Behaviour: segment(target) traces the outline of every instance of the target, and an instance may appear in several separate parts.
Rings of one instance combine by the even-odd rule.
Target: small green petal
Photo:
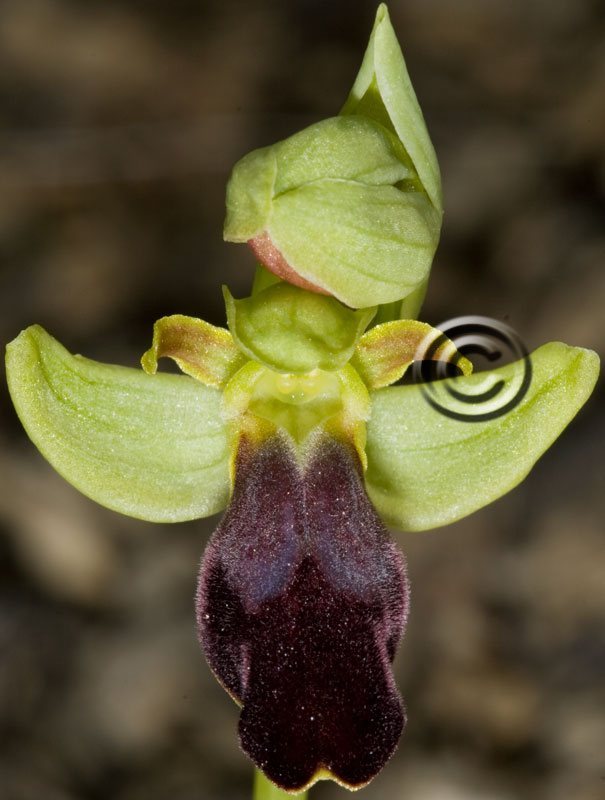
[[[448,524],[469,514],[503,495],[523,479],[537,460],[559,435],[589,397],[598,376],[599,358],[594,352],[554,342],[543,346],[530,355],[533,376],[529,388],[520,403],[503,415],[489,420],[469,422],[448,417],[433,408],[426,400],[421,386],[388,387],[371,393],[372,415],[367,426],[367,453],[369,465],[366,476],[368,492],[378,511],[389,524],[408,530],[421,530]],[[524,369],[524,362],[517,362],[492,372],[436,382],[442,388],[449,386],[467,394],[481,391],[488,383],[503,379],[505,387],[513,384]]]
[[[442,214],[442,192],[439,168],[435,152],[426,128],[425,122],[407,71],[406,65],[385,4],[381,4],[377,11],[375,23],[360,70],[341,114],[368,115],[382,124],[390,124],[401,141],[410,158],[423,186],[436,210]]]
[[[293,269],[304,278],[325,289],[350,306],[359,308],[400,299],[417,289],[427,278],[439,236],[440,216],[435,212],[423,192],[403,192],[393,186],[374,186],[351,181],[328,179],[307,184],[275,198],[267,230],[275,246]]]
[[[247,298],[236,301],[225,286],[224,291],[229,328],[241,350],[251,358],[273,369],[289,373],[308,373],[317,368],[330,371],[342,368],[351,358],[356,344],[375,312],[374,308],[355,311],[347,308],[333,298],[307,292],[283,281]]]
[[[473,368],[472,363],[456,351],[455,345],[438,330],[427,324],[416,320],[398,320],[384,323],[376,326],[362,336],[356,348],[351,363],[367,386],[371,389],[383,388],[400,379],[414,360],[422,360],[429,351],[431,360],[440,360],[450,362],[455,358],[456,365],[464,375],[471,375]]]
[[[141,371],[118,366],[101,364],[70,353],[39,326],[31,326],[8,345],[6,359],[8,383],[15,408],[29,436],[40,451],[62,476],[90,498],[116,511],[149,521],[173,522],[206,516],[224,509],[230,492],[229,455],[225,426],[220,413],[221,393],[185,376],[162,374],[150,376]]]
[[[220,388],[224,386],[246,360],[227,329],[214,326],[200,319],[181,315],[172,315],[158,320],[154,325],[152,347],[143,355],[141,362],[143,369],[150,375],[156,375],[158,358],[169,357],[176,362],[183,372],[201,381],[206,385]]]

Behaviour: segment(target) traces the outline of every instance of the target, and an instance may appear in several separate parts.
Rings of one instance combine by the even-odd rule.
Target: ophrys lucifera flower
[[[598,357],[589,351],[551,342],[531,354],[532,377],[522,398],[506,415],[466,422],[442,414],[426,400],[419,385],[396,385],[410,364],[428,348],[435,360],[450,360],[455,346],[416,318],[439,234],[442,197],[437,164],[385,7],[381,5],[362,68],[341,114],[241,160],[228,188],[226,239],[248,242],[272,274],[259,267],[252,297],[237,300],[224,289],[228,330],[179,314],[158,320],[142,371],[101,364],[71,354],[37,325],[27,329],[7,346],[7,373],[13,402],[31,439],[61,474],[87,495],[114,510],[150,521],[177,521],[207,516],[228,508],[202,560],[196,606],[200,640],[212,670],[241,707],[240,740],[245,753],[278,785],[295,792],[326,776],[352,788],[368,782],[392,755],[406,718],[390,667],[405,627],[408,593],[404,562],[384,526],[421,530],[447,524],[475,511],[515,486],[574,416],[590,394],[598,373]],[[480,393],[487,375],[473,375],[468,360],[456,357],[462,376],[442,382],[451,392]],[[506,385],[515,379],[517,363],[487,374],[494,383]],[[186,375],[157,374],[159,358],[172,357]]]
[[[13,402],[33,442],[62,475],[90,497],[120,512],[152,521],[177,521],[210,515],[230,504],[202,561],[197,602],[199,637],[211,667],[241,707],[240,740],[245,753],[278,785],[296,791],[327,775],[350,787],[363,785],[380,770],[396,746],[406,716],[389,667],[404,628],[408,605],[404,561],[387,534],[383,521],[404,529],[420,530],[452,522],[495,499],[518,483],[583,404],[595,382],[599,359],[589,351],[552,342],[532,353],[533,381],[521,403],[506,416],[472,424],[446,418],[426,402],[418,385],[393,385],[411,363],[421,341],[436,340],[440,333],[415,320],[392,321],[364,330],[375,312],[349,310],[335,300],[279,282],[240,302],[226,294],[230,331],[181,315],[157,321],[152,346],[142,359],[146,372],[96,363],[69,353],[38,326],[25,330],[7,349],[7,371]],[[447,382],[471,391],[485,380],[485,373],[471,375],[468,361],[458,360],[466,375]],[[171,356],[188,375],[156,374],[158,357]],[[454,347],[447,339],[434,348],[434,358],[450,358]],[[518,366],[513,364],[493,372],[497,380],[511,381]],[[284,371],[289,362],[300,371]]]

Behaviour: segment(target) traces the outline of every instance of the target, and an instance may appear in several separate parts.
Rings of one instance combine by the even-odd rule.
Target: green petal
[[[381,3],[377,11],[375,23],[360,70],[341,114],[353,114],[370,116],[382,124],[390,124],[403,144],[434,207],[442,215],[442,193],[440,175],[437,159],[405,63],[397,38],[391,24],[386,5]]]
[[[452,362],[466,375],[471,375],[473,368],[472,363],[456,351],[455,345],[440,331],[425,323],[412,319],[387,322],[373,327],[362,336],[356,348],[351,362],[368,388],[373,389],[385,387],[400,379],[414,360],[421,360],[430,354],[430,360]]]
[[[598,375],[599,359],[594,352],[554,342],[543,346],[530,355],[533,376],[529,388],[520,403],[507,413],[489,420],[470,422],[448,417],[433,408],[426,400],[421,386],[388,387],[371,393],[372,415],[367,426],[367,452],[369,465],[366,477],[368,492],[378,511],[388,523],[407,530],[421,530],[447,524],[465,516],[498,498],[518,484],[576,414],[591,393]],[[448,386],[469,394],[480,392],[488,383],[503,379],[506,386],[513,385],[523,371],[523,362],[517,362],[494,371],[438,382],[440,390]]]
[[[307,373],[317,368],[330,371],[340,369],[350,360],[357,342],[373,316],[375,309],[352,310],[330,297],[311,293],[286,283],[281,282],[247,298],[236,301],[225,286],[224,291],[229,328],[242,351],[251,358],[273,369],[290,373]]]
[[[181,315],[173,315],[157,320],[154,326],[152,347],[143,355],[141,362],[143,369],[150,375],[156,375],[158,358],[170,356],[178,365],[182,371],[210,386],[222,388],[246,360],[227,329],[214,326],[200,319]]]
[[[432,208],[423,192],[403,192],[392,186],[372,186],[356,182],[327,179],[308,184],[276,197],[267,229],[272,241],[291,267],[304,278],[327,290],[348,305],[359,308],[400,299],[416,289],[428,276],[439,235],[440,218]]]
[[[38,325],[24,331],[7,346],[7,374],[10,392],[19,417],[33,442],[60,474],[87,496],[116,511],[150,521],[173,522],[210,515],[226,507],[230,490],[227,439],[220,411],[221,393],[185,376],[162,374],[150,376],[141,371],[118,366],[101,364],[70,353]]]

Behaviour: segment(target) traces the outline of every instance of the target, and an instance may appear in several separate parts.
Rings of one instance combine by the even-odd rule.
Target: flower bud
[[[401,300],[425,284],[439,239],[442,211],[441,188],[437,161],[385,6],[381,4],[361,69],[341,114],[315,124],[279,143],[250,153],[235,165],[227,189],[227,213],[224,232],[226,241],[247,242],[264,265],[280,277],[307,290],[330,294],[348,305],[359,308]]]

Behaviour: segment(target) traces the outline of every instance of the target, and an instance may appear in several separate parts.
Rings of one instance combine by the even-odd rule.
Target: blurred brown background
[[[220,282],[242,296],[251,284],[252,260],[245,248],[222,243],[224,187],[230,167],[241,155],[339,110],[356,75],[377,4],[350,0],[222,0],[0,0],[0,339],[4,344],[30,323],[40,322],[73,352],[133,366],[149,344],[155,318],[181,312],[224,323]],[[3,383],[0,396],[0,792],[2,800],[240,800],[248,796],[250,768],[236,744],[237,709],[213,679],[196,646],[192,604],[198,560],[216,519],[169,527],[133,521],[96,506],[63,482],[34,450],[16,420]],[[605,606],[604,489],[602,389],[520,488],[491,507],[445,530],[396,536],[407,555],[413,588],[411,622],[397,661],[398,680],[409,710],[409,725],[395,758],[362,797],[410,800],[597,800],[605,795]],[[440,159],[446,198],[445,227],[423,316],[433,324],[462,313],[492,315],[514,326],[530,348],[553,338],[605,352],[605,5],[599,0],[392,0],[389,8]],[[316,800],[346,796],[331,783],[313,789]]]

